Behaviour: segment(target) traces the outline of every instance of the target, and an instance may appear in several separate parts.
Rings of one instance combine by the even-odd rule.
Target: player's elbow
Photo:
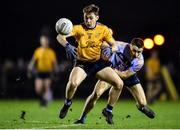
[[[56,38],[59,43],[62,39],[62,38],[61,34],[58,34]]]
[[[65,37],[60,34],[58,34],[58,36],[56,38],[59,43],[63,46],[65,46],[63,45],[67,43],[67,42]]]
[[[97,99],[99,99],[102,94],[99,92],[95,92],[94,94],[94,98]]]

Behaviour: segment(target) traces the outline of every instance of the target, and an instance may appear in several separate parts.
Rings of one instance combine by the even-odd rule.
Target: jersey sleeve
[[[132,65],[129,69],[133,72],[136,73],[137,72],[143,67],[144,63],[144,59],[142,55],[141,55],[140,59],[136,58],[137,59],[133,60]]]
[[[104,40],[109,43],[110,43],[114,42],[114,39],[111,32],[110,32],[109,28],[105,26],[104,33]]]
[[[128,43],[120,41],[116,41],[116,45],[118,50],[116,51],[121,52],[122,52],[122,54],[125,47]]]
[[[76,36],[78,31],[79,27],[78,25],[74,25],[73,28],[72,32],[69,34],[72,36]]]

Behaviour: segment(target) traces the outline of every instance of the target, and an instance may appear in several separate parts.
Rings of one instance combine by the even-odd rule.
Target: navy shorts
[[[50,72],[37,72],[36,74],[36,78],[44,79],[48,78],[52,77],[51,76]]]
[[[111,66],[111,62],[102,60],[101,58],[100,60],[99,60],[95,62],[87,62],[78,60],[76,61],[75,62],[74,66],[77,67],[79,67],[83,69],[87,74],[87,76],[95,76],[97,72],[101,70],[106,67],[110,67]]]
[[[138,74],[134,74],[134,75],[122,81],[124,81],[124,86],[131,87],[134,85],[138,84],[139,82],[140,84],[140,81],[137,75]]]

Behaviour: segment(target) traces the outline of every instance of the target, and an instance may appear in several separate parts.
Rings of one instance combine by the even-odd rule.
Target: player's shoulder
[[[49,47],[48,49],[51,53],[55,53],[55,50],[53,48]]]
[[[50,51],[55,51],[50,47],[46,48]]]
[[[116,41],[116,45],[119,51],[120,50],[124,50],[124,49],[128,44],[129,46],[129,43],[121,41]]]
[[[77,24],[72,26],[74,27],[72,28],[78,28],[82,27],[82,24]]]
[[[35,52],[37,52],[43,49],[42,48],[41,45],[39,48],[38,46],[35,50]]]
[[[41,47],[37,47],[34,51],[34,55],[39,55],[42,51],[42,47],[40,46]]]
[[[123,46],[121,45],[125,46],[129,44],[129,43],[121,41],[116,41],[117,46],[118,45],[120,45]]]
[[[86,28],[85,24],[83,23],[79,23],[81,24],[74,25],[73,28],[74,29],[81,29]],[[109,28],[105,25],[99,22],[98,21],[96,27],[102,29],[107,29]]]
[[[79,24],[73,26],[73,30],[76,32],[76,31],[79,32],[80,30],[80,32],[84,30],[85,27],[83,23]]]
[[[140,57],[140,61],[141,59],[144,63],[144,58],[143,54],[140,54],[139,59]]]
[[[81,28],[86,28],[85,23],[79,23],[81,24],[76,24],[72,27],[74,28],[83,29]]]
[[[138,64],[142,64],[143,66],[144,62],[144,59],[143,54],[140,54],[136,59],[135,57],[135,62],[136,60]]]
[[[105,27],[103,26],[108,27],[102,23],[98,22],[97,21],[97,26],[100,26]]]
[[[98,21],[96,26],[103,29],[108,29],[108,27],[102,23],[99,22]]]

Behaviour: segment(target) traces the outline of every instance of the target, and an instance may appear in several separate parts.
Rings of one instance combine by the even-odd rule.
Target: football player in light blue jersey
[[[102,51],[102,57],[104,57],[104,59],[108,59],[112,63],[112,67],[120,77],[123,80],[124,84],[135,98],[137,106],[138,109],[145,114],[150,118],[154,118],[155,114],[147,105],[145,94],[143,89],[140,83],[140,81],[136,74],[142,67],[144,64],[144,59],[142,54],[144,46],[143,41],[143,40],[139,38],[134,38],[129,45],[129,43],[121,42],[117,41],[117,43],[116,47],[117,51],[113,54],[110,47],[105,47]],[[111,92],[112,86],[109,84],[103,81],[99,80],[97,83],[93,92],[87,99],[82,113],[80,119],[75,122],[75,123],[79,123],[84,124],[87,115],[92,109],[95,105],[100,96],[108,89],[111,88],[109,92]],[[113,106],[116,104],[112,104],[110,103],[119,96],[121,92],[117,95],[109,95],[107,107],[103,109],[102,113],[106,118],[107,123],[109,124],[113,124],[113,118],[112,120],[113,115],[112,112]]]

